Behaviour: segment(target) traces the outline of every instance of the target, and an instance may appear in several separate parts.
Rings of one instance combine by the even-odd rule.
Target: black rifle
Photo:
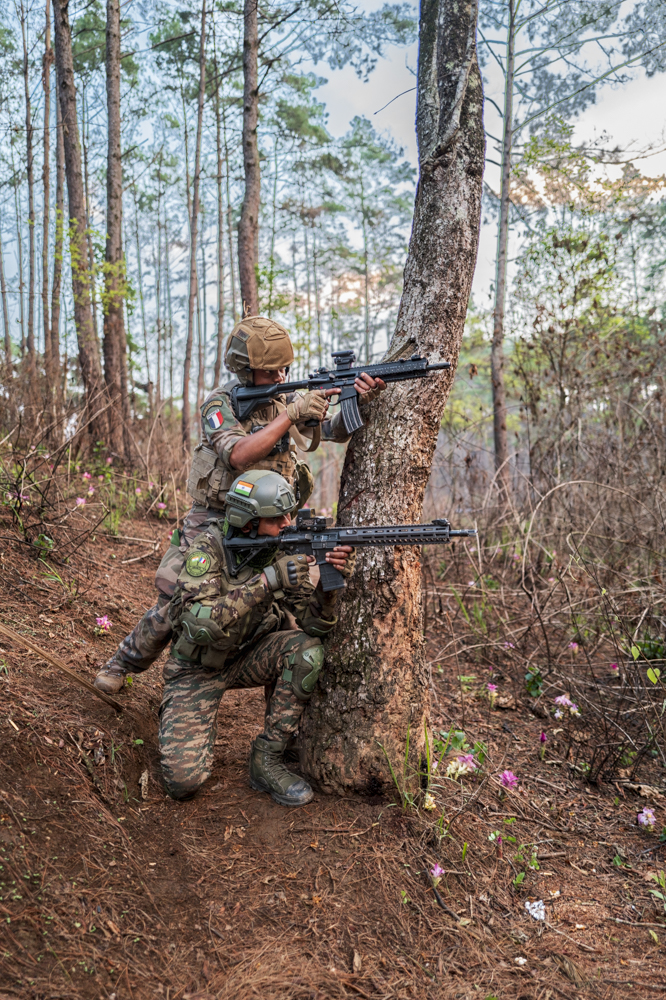
[[[341,389],[338,399],[347,433],[351,433],[364,425],[358,407],[358,393],[354,385],[355,379],[363,373],[388,383],[426,377],[432,372],[450,369],[450,362],[430,364],[427,358],[414,354],[408,359],[402,358],[396,361],[354,367],[355,355],[351,349],[332,352],[336,370],[320,369],[310,374],[307,379],[296,381],[257,386],[235,386],[231,392],[231,404],[236,418],[241,422],[247,420],[254,411],[264,406],[276,396],[302,389],[311,390]],[[306,422],[308,426],[315,426],[318,422],[314,420]]]
[[[333,527],[331,518],[316,515],[314,509],[305,508],[298,511],[295,524],[283,529],[277,537],[269,536],[250,537],[242,535],[225,538],[224,543],[229,574],[234,577],[257,555],[263,550],[277,548],[290,554],[314,555],[319,568],[322,587],[325,592],[345,588],[344,576],[326,560],[326,553],[341,545],[351,545],[356,547],[428,544],[448,544],[452,538],[475,536],[475,529],[452,530],[447,519],[437,519],[427,524],[372,526]]]

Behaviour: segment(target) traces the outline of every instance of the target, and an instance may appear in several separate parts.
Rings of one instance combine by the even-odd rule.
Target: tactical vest
[[[240,471],[228,470],[206,439],[202,423],[202,441],[194,450],[187,488],[189,495],[199,504],[218,510],[223,510],[227,492]],[[307,463],[297,460],[295,446],[288,431],[276,444],[268,456],[253,463],[253,469],[266,469],[278,473],[295,486],[298,500],[303,507],[314,489],[314,479]],[[286,404],[276,399],[260,410],[255,411],[247,421],[239,422],[245,433],[250,434],[262,429],[284,411]],[[234,377],[220,389],[228,397],[231,408],[230,392],[232,388],[239,383]],[[203,406],[209,403],[206,399]]]

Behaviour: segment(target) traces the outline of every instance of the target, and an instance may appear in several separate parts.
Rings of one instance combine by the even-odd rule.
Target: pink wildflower
[[[610,669],[613,671],[618,671],[619,669],[619,667],[617,663],[614,663],[610,664]]]
[[[511,770],[506,770],[501,774],[500,779],[502,786],[513,789],[518,785],[518,778]]]
[[[90,480],[93,478],[92,477],[91,473],[88,472],[84,472],[83,475],[83,479],[86,480]]]
[[[477,769],[478,765],[472,754],[457,756],[457,760],[460,765],[463,765],[472,771]]]
[[[445,870],[437,862],[434,867],[430,871],[431,876],[436,879],[440,878],[445,874]]]
[[[88,496],[90,496],[94,495],[95,491],[95,490],[94,486],[91,485],[88,490],[87,492]]]
[[[156,506],[158,510],[165,510],[167,506],[164,502],[158,502]]]
[[[555,704],[563,707],[570,708],[573,704],[570,699],[568,695],[564,694],[555,698],[554,701]]]
[[[103,482],[105,477],[101,474],[99,475],[98,476],[98,481]]]
[[[136,497],[137,496],[141,496],[141,490],[138,486],[135,490]]]
[[[498,689],[496,684],[489,683],[488,682],[487,687],[488,692],[492,695],[496,694]]]
[[[77,497],[75,502],[77,507],[83,506],[86,502],[84,498],[81,497]]]
[[[112,623],[106,614],[105,616],[99,617],[96,618],[96,623],[99,629],[104,632],[108,632],[112,627]]]
[[[568,648],[575,652],[577,651],[579,647],[577,642],[573,641],[571,641]]]
[[[547,737],[546,733],[542,731],[540,735],[540,742],[543,744],[547,742]]]
[[[644,827],[653,828],[656,822],[654,811],[650,808],[646,806],[642,811],[637,814],[637,821],[639,825]]]
[[[113,459],[111,457],[107,457],[106,460],[106,464],[107,466],[112,464]]]

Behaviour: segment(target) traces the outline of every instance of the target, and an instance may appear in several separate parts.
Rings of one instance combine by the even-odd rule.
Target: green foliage
[[[524,678],[525,687],[531,698],[539,698],[543,692],[543,686],[544,680],[539,668],[535,666],[530,666]]]

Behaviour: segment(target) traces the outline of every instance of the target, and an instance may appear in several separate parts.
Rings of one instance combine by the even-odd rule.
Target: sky
[[[320,65],[312,69],[329,81],[317,91],[318,98],[327,104],[329,130],[336,136],[344,133],[355,114],[369,118],[375,127],[390,134],[416,167],[417,153],[415,130],[416,94],[414,90],[418,48],[415,44],[408,48],[390,47],[365,84],[361,82],[350,67],[334,72]],[[608,138],[605,148],[616,146],[638,150],[651,145],[660,152],[635,162],[648,177],[666,174],[666,79],[659,75],[648,78],[642,69],[636,69],[630,82],[621,87],[606,86],[600,90],[596,102],[575,121],[574,143],[591,141],[606,133]],[[493,225],[483,225],[472,295],[480,307],[488,307],[494,275],[496,230]],[[488,163],[485,178],[493,190],[499,191],[499,170]],[[382,5],[374,0],[363,0],[357,5],[365,11]],[[497,117],[491,109],[486,121],[492,132],[497,125]],[[499,86],[489,88],[487,94],[501,102]],[[394,101],[383,110],[379,110],[395,97]],[[411,91],[398,97],[404,91]]]

